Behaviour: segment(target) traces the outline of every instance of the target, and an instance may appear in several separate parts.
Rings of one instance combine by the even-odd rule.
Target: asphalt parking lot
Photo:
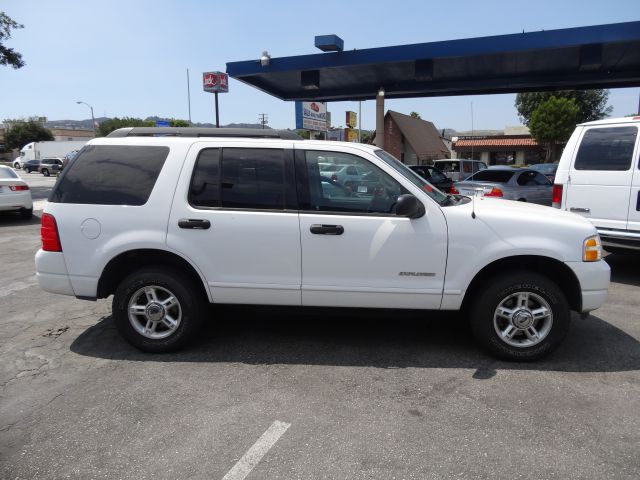
[[[38,212],[29,223],[8,215],[0,216],[0,478],[248,479],[516,479],[640,479],[640,257],[608,256],[613,279],[607,304],[585,320],[575,316],[568,338],[558,351],[537,364],[500,363],[477,348],[460,318],[454,314],[429,315],[413,311],[310,310],[257,307],[218,307],[211,309],[211,320],[194,346],[184,352],[155,356],[138,352],[119,338],[110,315],[110,299],[88,302],[41,292],[35,282],[33,256],[40,245]],[[44,199],[55,179],[25,174],[37,199]]]

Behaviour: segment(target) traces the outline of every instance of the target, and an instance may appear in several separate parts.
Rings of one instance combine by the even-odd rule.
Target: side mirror
[[[397,198],[395,210],[396,210],[396,215],[411,218],[417,218],[422,217],[425,213],[425,209],[423,205],[414,195],[408,194],[403,194]]]

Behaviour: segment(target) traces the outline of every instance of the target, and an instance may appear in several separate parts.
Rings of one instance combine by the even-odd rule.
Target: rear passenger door
[[[196,144],[190,150],[180,177],[170,216],[167,239],[168,246],[186,256],[202,270],[215,303],[226,303],[299,305],[301,301],[301,253],[298,214],[296,204],[293,165],[293,152],[288,142],[272,141],[253,144],[244,142],[204,142]]]
[[[635,125],[624,124],[624,125],[585,127],[569,171],[566,198],[566,209],[584,216],[598,227],[626,229],[631,200],[632,164],[638,129]]]

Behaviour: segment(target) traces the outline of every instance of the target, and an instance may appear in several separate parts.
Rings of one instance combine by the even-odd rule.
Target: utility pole
[[[268,114],[264,113],[260,113],[259,116],[258,120],[261,125],[262,125],[262,129],[265,129],[265,125],[269,124],[268,123]]]

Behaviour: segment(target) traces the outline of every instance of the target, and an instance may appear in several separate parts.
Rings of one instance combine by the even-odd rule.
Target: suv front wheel
[[[567,334],[570,323],[570,310],[564,294],[556,284],[542,275],[529,271],[517,271],[497,277],[488,284],[487,288],[483,289],[473,302],[470,321],[473,332],[477,339],[494,354],[507,360],[530,361],[538,359],[548,354],[560,344]]]
[[[123,337],[131,344],[141,350],[153,353],[160,353],[173,351],[185,346],[198,330],[201,325],[205,311],[205,303],[200,290],[189,277],[176,270],[160,270],[156,268],[144,268],[131,274],[122,281],[115,292],[112,309],[116,326]]]

